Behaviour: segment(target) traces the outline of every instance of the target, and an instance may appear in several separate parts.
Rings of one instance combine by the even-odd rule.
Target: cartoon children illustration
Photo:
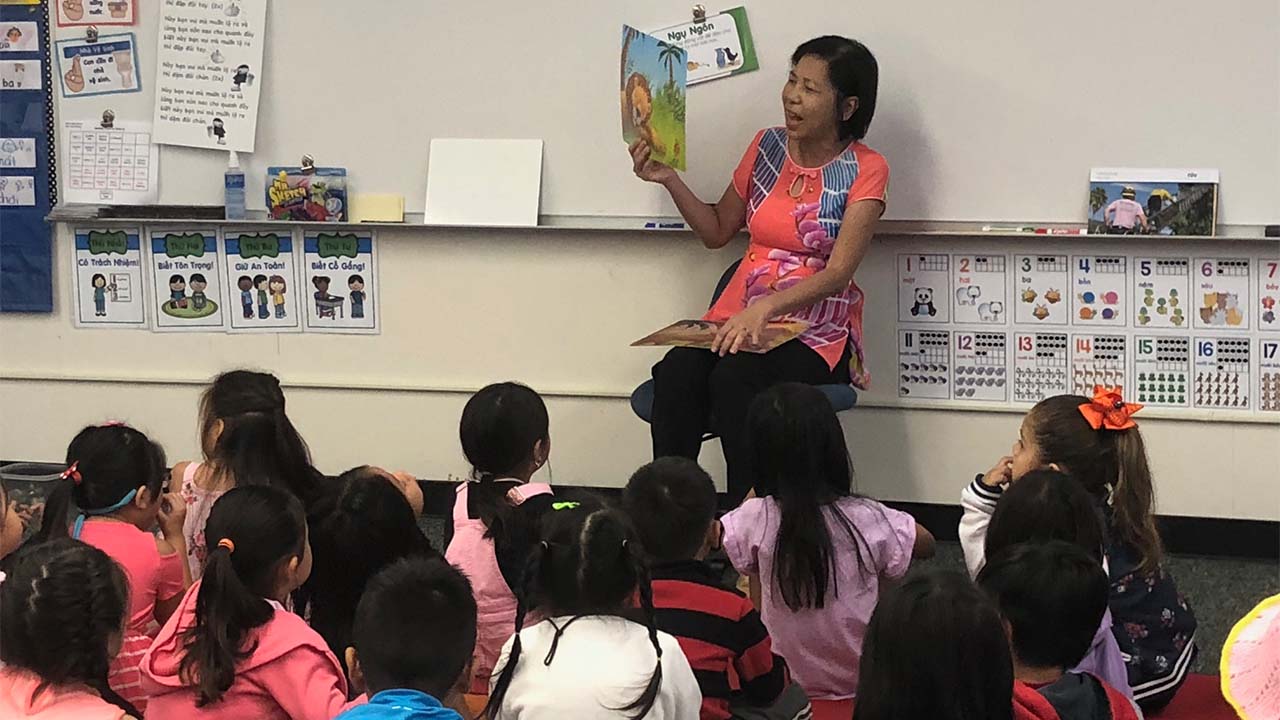
[[[221,118],[213,118],[211,124],[208,128],[210,136],[217,138],[217,144],[222,145],[226,145],[226,132],[224,122]]]
[[[268,289],[268,276],[259,274],[253,277],[253,285],[257,288],[258,319],[269,319],[270,313],[268,306],[269,302]]]
[[[252,278],[246,275],[243,275],[238,278],[237,285],[241,292],[241,301],[244,319],[251,319],[254,317],[253,304],[253,291],[254,284]]]
[[[1131,186],[1126,186],[1122,188],[1121,198],[1108,205],[1102,215],[1109,234],[1137,234],[1139,222],[1142,232],[1147,232],[1149,227],[1147,217],[1141,205],[1136,200],[1136,190]]]
[[[173,309],[184,308],[188,307],[188,300],[186,294],[186,282],[183,276],[179,274],[173,274],[169,280],[169,286],[171,293],[170,307]]]
[[[114,129],[115,114],[112,110],[108,109],[103,112],[100,127],[102,129]]]
[[[342,298],[328,294],[332,279],[327,276],[314,276],[312,281],[316,289],[314,296],[316,304],[316,310],[318,318],[336,318],[335,309],[341,306]]]
[[[189,284],[191,291],[191,302],[193,311],[203,311],[208,304],[208,300],[205,291],[207,287],[207,280],[203,274],[199,273],[193,273],[190,277]]]
[[[348,278],[349,295],[351,302],[351,315],[352,319],[357,319],[364,318],[364,304],[366,297],[364,290],[364,281],[361,275],[357,274],[353,274]]]
[[[91,279],[91,283],[93,290],[93,299],[95,307],[95,316],[100,317],[106,317],[106,295],[108,291],[114,292],[115,287],[108,284],[104,275],[96,272]]]
[[[21,46],[23,32],[16,26],[10,26],[5,35],[6,43],[5,47],[9,49],[16,49]]]
[[[285,302],[285,294],[287,287],[285,279],[279,275],[272,275],[269,279],[269,288],[275,312],[275,319],[282,319],[286,317]]]
[[[241,64],[236,69],[232,78],[232,90],[239,93],[242,89],[242,85],[253,84],[254,75],[250,71],[249,65],[245,64]]]

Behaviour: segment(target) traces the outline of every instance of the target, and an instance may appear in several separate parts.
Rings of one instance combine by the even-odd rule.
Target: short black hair
[[[1109,585],[1107,575],[1097,560],[1082,548],[1066,542],[1055,540],[1043,543],[1026,543],[1010,546],[990,557],[977,579],[980,586],[992,597],[1010,628],[1010,640],[1014,656],[1024,664],[1031,667],[1068,669],[1077,665],[1088,653],[1108,605]]]
[[[180,274],[172,274],[169,280],[169,284],[181,282],[185,283],[184,277]]]
[[[875,112],[878,88],[878,63],[872,52],[864,45],[856,40],[834,35],[814,38],[798,46],[791,58],[792,67],[808,56],[815,56],[827,64],[829,79],[837,94],[837,114],[845,99],[855,97],[859,100],[852,116],[847,120],[837,116],[841,140],[849,141],[861,140],[865,137]]]
[[[989,556],[1017,543],[1059,540],[1077,545],[1092,555],[1100,565],[1103,559],[1104,530],[1101,509],[1085,488],[1071,476],[1054,470],[1041,469],[1028,472],[1003,492],[991,518],[985,540],[985,554]]]
[[[190,277],[190,282],[207,282],[205,276],[201,273],[193,273]]]
[[[695,461],[681,457],[665,457],[643,466],[632,475],[623,493],[623,504],[648,555],[659,561],[672,561],[692,559],[700,548],[708,528],[714,520],[717,503],[716,491],[709,475]]]
[[[364,283],[363,277],[359,274],[353,274],[349,276],[347,283],[350,284],[356,282]]]
[[[476,606],[470,583],[461,572],[441,559],[415,557],[399,560],[380,571],[369,581],[356,611],[352,636],[369,694],[396,688],[415,689],[442,699],[459,679],[471,658],[476,642]]]

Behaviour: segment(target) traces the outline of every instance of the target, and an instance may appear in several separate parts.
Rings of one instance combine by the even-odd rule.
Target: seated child
[[[935,539],[909,515],[853,493],[851,464],[842,428],[831,405],[816,387],[788,382],[764,391],[753,401],[746,429],[757,496],[722,518],[725,551],[735,568],[764,587],[758,605],[776,651],[785,658],[791,673],[812,700],[848,701],[856,694],[863,636],[883,582],[905,576],[912,558],[932,556]]]
[[[622,493],[624,506],[650,561],[656,627],[675,636],[695,672],[703,697],[701,714],[702,720],[721,720],[733,717],[733,703],[763,709],[775,704],[789,686],[784,661],[772,652],[771,639],[753,604],[738,591],[724,588],[716,571],[702,561],[710,551],[720,548],[720,527],[715,518],[717,496],[711,477],[693,460],[673,457],[659,459],[637,470]],[[779,710],[778,717],[796,717],[809,703],[799,688],[794,702]]]
[[[993,598],[1006,624],[1012,653],[1015,679],[1015,703],[1031,711],[1032,717],[1065,720],[1138,720],[1131,700],[1091,674],[1070,672],[1087,653],[1107,606],[1108,590],[1107,576],[1095,557],[1073,544],[1055,540],[1010,546],[992,555],[978,577],[978,585]]]
[[[466,672],[474,647],[476,632],[476,607],[469,584],[462,573],[438,558],[413,557],[397,561],[384,568],[371,579],[356,611],[352,645],[344,652],[355,683],[363,685],[369,695],[368,703],[342,713],[339,720],[462,720],[462,716],[440,702],[465,690],[470,681]]]
[[[129,609],[127,583],[124,572],[102,550],[67,538],[26,546],[10,558],[8,574],[0,588],[0,717],[48,720],[114,720],[141,717],[133,706],[111,690],[106,680],[113,650],[119,645]]]
[[[865,635],[854,720],[1012,720],[1013,673],[1006,633],[993,603],[962,573],[932,569],[913,572],[902,584],[885,590],[872,616]]]
[[[594,502],[562,502],[543,518],[539,541],[531,555],[514,627],[516,633],[501,650],[485,715],[492,720],[562,720],[582,718],[619,718],[659,720],[685,720],[697,717],[702,700],[695,677],[676,639],[655,627],[652,593],[641,547],[625,517]],[[524,628],[524,598],[529,598],[546,619]],[[644,616],[643,624],[630,619],[637,594]]]
[[[284,609],[283,602],[306,580],[312,563],[302,503],[288,491],[266,484],[231,489],[216,502],[208,518],[209,559],[202,578],[191,587],[142,660],[143,688],[150,696],[147,717],[166,718],[200,717],[206,720],[331,720],[347,704],[347,685],[342,669],[322,638],[298,616]]]
[[[0,482],[0,560],[17,550],[22,543],[24,532],[24,526],[21,518],[16,511],[15,502],[10,499],[1,479]]]
[[[109,679],[112,688],[144,714],[148,700],[141,688],[140,662],[158,627],[170,618],[190,583],[182,528],[186,508],[179,494],[161,494],[166,468],[163,450],[140,431],[119,423],[84,428],[73,438],[66,452],[67,471],[48,498],[37,541],[70,536],[104,550],[124,570],[129,586],[129,614],[121,647],[113,659]],[[158,522],[163,538],[151,534]],[[66,519],[74,513],[74,523],[69,529]]]

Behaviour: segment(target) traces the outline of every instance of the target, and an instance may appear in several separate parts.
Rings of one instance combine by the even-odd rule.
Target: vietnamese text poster
[[[146,327],[145,300],[143,290],[143,266],[139,232],[135,229],[98,229],[76,228],[75,233],[74,272],[72,276],[74,284],[75,324],[80,327],[141,329]]]
[[[307,332],[364,333],[374,334],[379,331],[378,312],[381,299],[377,279],[375,235],[369,231],[346,232],[306,231],[304,237],[304,290],[306,294],[306,328]]]
[[[89,42],[83,38],[57,41],[55,53],[61,82],[61,91],[64,98],[86,97],[107,94],[140,92],[140,73],[137,63],[135,37],[131,32],[100,36],[96,42]]]
[[[220,266],[218,260],[216,233],[213,229],[184,229],[150,231],[151,307],[155,319],[153,329],[157,331],[221,331],[224,327],[226,315]]]
[[[132,25],[135,20],[135,0],[50,0],[50,5],[57,5],[57,24],[61,27],[83,25]]]
[[[267,0],[156,0],[161,3],[156,96],[154,115],[155,143],[252,152],[254,147],[261,82]]]
[[[304,288],[299,286],[293,236],[290,232],[233,230],[226,230],[224,234],[223,255],[225,284],[229,305],[230,332],[282,332],[301,331],[302,325],[300,297],[308,296]]]

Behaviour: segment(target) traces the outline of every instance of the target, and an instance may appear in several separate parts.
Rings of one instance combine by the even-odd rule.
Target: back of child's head
[[[369,694],[396,688],[415,689],[442,699],[459,679],[471,658],[476,640],[477,610],[470,583],[460,571],[438,558],[407,558],[389,564],[370,579],[355,615],[353,641]]]
[[[531,554],[524,576],[527,587],[516,597],[529,598],[547,616],[623,615],[638,594],[651,643],[656,653],[655,668],[642,694],[626,706],[614,709],[631,713],[633,720],[645,716],[655,703],[662,679],[661,651],[654,619],[652,591],[641,544],[624,515],[589,498],[581,502],[558,503],[542,522],[540,543]],[[522,600],[517,610],[516,633],[507,662],[500,671],[486,710],[489,717],[495,720],[521,656],[520,632],[526,611]],[[542,661],[549,665],[554,660],[554,650]]]
[[[1054,470],[1035,470],[1025,474],[1004,491],[991,518],[985,540],[985,555],[989,557],[1009,546],[1026,542],[1066,541],[1080,547],[1092,555],[1100,565],[1103,558],[1104,532],[1102,520],[1094,499],[1081,485],[1068,475]]]
[[[99,549],[65,537],[24,547],[10,559],[6,578],[0,585],[0,660],[4,665],[30,671],[42,680],[38,692],[56,692],[60,686],[84,684],[96,690],[103,698],[134,715],[138,714],[106,684],[114,646],[122,632],[129,604],[127,579],[120,567]]]
[[[638,469],[631,477],[623,493],[623,505],[649,557],[664,562],[692,559],[700,550],[709,528],[716,518],[717,498],[712,478],[695,461],[680,457],[661,458]]]
[[[24,527],[22,519],[16,511],[15,504],[11,500],[2,478],[0,478],[0,559],[4,558],[17,549],[22,543],[24,532]]]
[[[195,624],[184,632],[184,655],[180,664],[180,677],[196,687],[199,707],[218,701],[234,682],[236,662],[250,652],[249,633],[272,618],[273,609],[266,599],[295,588],[279,586],[284,568],[295,560],[302,569],[296,571],[304,581],[310,559],[305,516],[299,499],[281,488],[264,485],[234,488],[216,501],[205,526],[209,552],[197,597]]]
[[[235,370],[218,375],[201,398],[201,437],[205,459],[218,471],[228,473],[237,485],[280,484],[305,502],[309,502],[316,490],[316,477],[307,446],[285,413],[285,398],[278,379],[272,374],[245,370]]]
[[[1087,654],[1107,608],[1109,589],[1107,576],[1095,557],[1076,545],[1056,540],[1043,543],[1026,543],[1012,546],[988,556],[986,564],[978,576],[978,584],[992,597],[1009,626],[1009,636],[1014,656],[1027,667],[1068,669],[1076,666]]]
[[[912,573],[902,584],[883,593],[869,622],[863,646],[854,720],[1011,720],[1013,671],[1005,632],[995,606],[964,574],[951,571],[932,570]]]
[[[1142,558],[1141,569],[1148,573],[1155,571],[1162,558],[1162,545],[1154,516],[1154,488],[1144,443],[1137,426],[1125,429],[1095,428],[1082,412],[1080,407],[1093,405],[1091,398],[1075,395],[1058,395],[1041,401],[1031,409],[1026,420],[1036,445],[1041,465],[1056,465],[1069,474],[1094,496],[1109,503],[1113,514],[1112,526],[1119,540],[1131,545]]]
[[[508,505],[505,499],[507,489],[493,481],[527,475],[547,461],[550,450],[549,417],[546,406],[541,396],[531,388],[515,382],[504,382],[486,386],[469,399],[462,413],[459,432],[463,453],[472,466],[474,479],[480,481],[470,488],[472,506],[492,535],[500,535],[503,512]]]
[[[166,474],[165,456],[162,448],[141,432],[124,424],[112,424],[85,427],[73,438],[66,451],[66,471],[47,499],[41,529],[33,540],[37,542],[79,533],[68,528],[74,514],[77,528],[83,517],[107,514],[118,511],[133,502],[140,488],[145,488],[152,501],[159,498]]]
[[[836,552],[827,520],[834,520],[859,550],[855,555],[859,567],[864,567],[862,536],[842,512],[832,510],[831,503],[852,495],[852,466],[842,428],[828,399],[816,387],[798,383],[782,383],[760,393],[752,403],[747,420],[747,442],[751,448],[750,465],[757,495],[774,498],[780,506],[781,518],[775,546],[774,585],[787,606],[794,610],[825,607],[828,592],[839,594],[834,577]]]
[[[362,466],[348,471],[324,487],[308,512],[309,541],[313,556],[313,570],[303,588],[304,611],[309,613],[311,624],[340,659],[350,642],[352,622],[366,583],[381,569],[398,559],[435,554],[430,543],[419,527],[414,513],[402,492],[377,468]]]

